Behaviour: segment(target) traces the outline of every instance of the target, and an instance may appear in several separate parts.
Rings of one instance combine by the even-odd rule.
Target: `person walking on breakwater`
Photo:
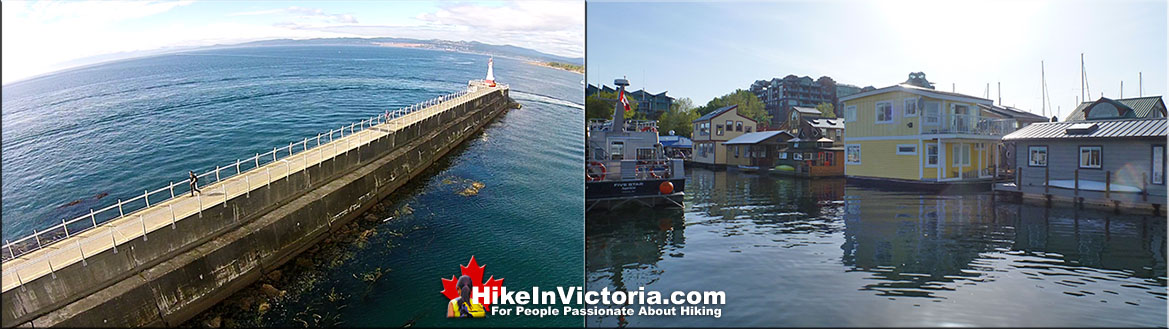
[[[189,177],[191,192],[191,197],[195,196],[196,191],[197,192],[201,194],[201,190],[198,188],[197,184],[198,178],[196,174],[192,171],[189,171]]]
[[[448,318],[458,317],[459,318],[484,318],[486,313],[483,305],[474,302],[471,298],[472,287],[471,278],[467,275],[461,275],[456,284],[456,289],[460,292],[460,297],[455,298],[450,301],[447,314]]]

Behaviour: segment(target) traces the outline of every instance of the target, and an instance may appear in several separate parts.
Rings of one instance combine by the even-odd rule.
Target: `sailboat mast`
[[[1041,59],[1041,89],[1042,96],[1041,101],[1042,115],[1046,118],[1046,100],[1047,98],[1046,89],[1045,72],[1044,63]]]

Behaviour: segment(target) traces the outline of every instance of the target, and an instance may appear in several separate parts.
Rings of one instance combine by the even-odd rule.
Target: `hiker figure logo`
[[[482,279],[485,266],[479,266],[473,255],[466,266],[460,265],[461,276],[448,279],[442,279],[443,289],[440,293],[450,300],[447,306],[447,317],[472,318],[483,318],[488,312],[491,300],[481,296],[489,296],[497,294],[502,288],[503,279],[495,279],[493,275],[484,283]],[[479,298],[473,298],[472,294],[477,291],[481,293]]]

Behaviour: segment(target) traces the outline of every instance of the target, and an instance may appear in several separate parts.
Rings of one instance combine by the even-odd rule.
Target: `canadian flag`
[[[623,106],[625,111],[630,111],[631,109],[627,99],[624,95],[623,89],[622,91],[621,89],[619,96],[619,101]]]

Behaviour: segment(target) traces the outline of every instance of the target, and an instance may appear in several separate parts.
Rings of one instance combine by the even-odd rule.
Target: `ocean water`
[[[484,78],[488,56],[416,49],[346,46],[286,46],[203,50],[121,61],[67,71],[3,86],[3,238],[13,239],[100,207],[185,179],[187,169],[200,172],[381,113],[464,88],[468,80]],[[379,220],[363,227],[377,229],[358,244],[335,247],[343,258],[298,275],[293,286],[280,286],[290,294],[271,302],[271,311],[243,314],[258,325],[300,326],[329,297],[329,323],[350,326],[395,326],[411,323],[418,326],[467,324],[446,319],[441,279],[455,276],[473,255],[489,276],[504,278],[509,285],[582,286],[583,188],[582,168],[583,98],[581,75],[496,57],[495,77],[512,88],[511,94],[524,108],[506,113],[406,187],[385,200],[371,215]],[[581,326],[581,317],[535,318],[506,317],[469,325],[542,325]],[[476,181],[483,186],[475,196],[457,194]],[[376,280],[362,280],[353,274],[383,272]]]
[[[950,195],[871,189],[846,184],[844,179],[809,180],[690,168],[684,209],[662,210],[633,209],[613,212],[588,212],[586,226],[586,287],[590,290],[611,289],[672,291],[721,290],[727,293],[720,317],[597,316],[586,319],[586,326],[604,327],[717,326],[893,326],[897,327],[988,326],[1166,326],[1166,223],[1165,216],[1123,215],[1099,211],[1039,207],[994,201],[989,193]]]

